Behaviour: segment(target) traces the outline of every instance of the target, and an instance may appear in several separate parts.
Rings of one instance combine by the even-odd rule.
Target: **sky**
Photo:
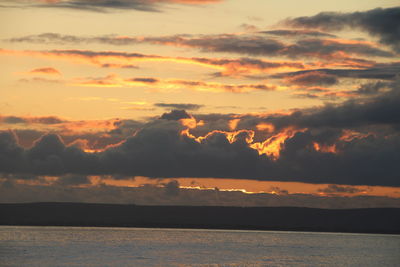
[[[400,207],[400,119],[400,9],[398,1],[357,0],[335,1],[241,0],[0,0],[0,188],[0,202],[63,201],[130,203],[153,205],[303,206],[336,208],[389,206]]]

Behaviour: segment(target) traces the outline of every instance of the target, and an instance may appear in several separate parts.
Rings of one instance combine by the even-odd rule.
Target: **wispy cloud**
[[[277,89],[276,85],[261,84],[228,84],[213,82],[207,82],[195,80],[171,79],[162,79],[151,77],[123,78],[113,74],[104,77],[75,79],[75,81],[71,81],[71,84],[78,86],[103,87],[148,87],[160,91],[168,91],[180,89],[189,89],[199,91],[217,93],[225,92],[236,93],[243,93],[260,90],[263,91],[272,91]]]
[[[151,12],[159,12],[166,8],[164,6],[171,4],[194,5],[202,5],[220,2],[222,0],[19,0],[13,1],[5,0],[4,3],[0,8],[49,8],[68,9],[85,11],[104,12],[127,10],[133,10]]]
[[[0,49],[0,54],[16,56],[26,56],[52,58],[67,60],[76,63],[84,63],[98,66],[104,68],[139,68],[131,63],[150,62],[169,62],[183,64],[190,64],[197,65],[217,70],[220,75],[229,76],[237,76],[251,74],[266,73],[293,70],[303,70],[306,66],[298,61],[269,61],[265,60],[248,58],[230,59],[221,58],[185,57],[168,57],[157,55],[149,55],[138,53],[132,53],[112,51],[71,50],[60,50],[40,51],[24,50],[26,51]]]
[[[42,68],[37,68],[30,71],[29,73],[34,74],[42,74],[57,75],[61,75],[61,72],[58,70],[54,68],[50,67],[46,67]]]
[[[133,45],[141,43],[193,48],[199,49],[204,52],[213,52],[232,53],[245,55],[262,56],[284,56],[292,58],[313,57],[318,58],[339,57],[345,54],[363,56],[386,57],[393,57],[395,53],[383,49],[371,42],[352,40],[344,40],[327,36],[321,33],[304,31],[301,39],[289,42],[278,39],[269,37],[268,35],[291,35],[300,34],[302,31],[288,30],[276,30],[255,33],[251,34],[230,34],[196,35],[185,34],[166,36],[108,36],[86,37],[70,35],[62,35],[55,33],[46,33],[38,35],[32,35],[9,39],[10,42],[49,43],[68,44],[91,43],[99,43],[111,45]],[[311,37],[326,37],[324,38],[313,38]]]
[[[187,103],[155,103],[154,106],[168,109],[189,110],[197,110],[205,106],[203,105]]]

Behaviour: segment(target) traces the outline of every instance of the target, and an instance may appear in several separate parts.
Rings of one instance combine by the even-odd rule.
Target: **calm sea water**
[[[67,266],[192,266],[200,267],[209,266],[217,267],[262,266],[400,266],[400,236],[392,235],[348,234],[291,232],[207,230],[115,228],[35,227],[22,227],[0,226],[0,266],[38,266],[42,267]]]

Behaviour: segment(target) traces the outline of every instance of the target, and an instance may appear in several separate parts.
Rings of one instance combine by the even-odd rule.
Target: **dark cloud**
[[[191,118],[191,116],[184,110],[177,110],[175,109],[161,115],[160,119],[169,120],[178,120],[182,119]]]
[[[42,33],[44,34],[34,35],[30,35],[17,38],[12,38],[7,41],[14,42],[24,42],[41,44],[44,43],[55,43],[59,44],[72,43],[80,43],[85,41],[85,40],[77,36],[71,35],[64,35],[56,33]]]
[[[57,124],[65,122],[67,122],[63,119],[61,119],[57,117],[53,116],[48,116],[46,117],[40,117],[32,118],[31,121],[35,123],[46,124]]]
[[[322,69],[315,69],[286,73],[282,73],[271,76],[277,78],[281,78],[300,75],[303,74],[316,72],[323,73],[327,75],[333,75],[337,77],[349,78],[368,79],[392,80],[396,80],[399,76],[400,70],[400,62],[394,62],[392,63],[383,63],[375,64],[375,66],[369,68],[353,69],[326,69],[328,68]]]
[[[400,121],[397,115],[400,111],[400,93],[398,80],[391,82],[379,82],[365,85],[361,87],[363,91],[365,86],[376,86],[380,89],[375,93],[367,93],[360,91],[360,86],[355,90],[349,90],[348,93],[359,94],[363,97],[348,100],[338,104],[328,104],[318,107],[303,109],[297,109],[288,114],[284,114],[274,113],[261,116],[226,114],[196,115],[196,118],[203,120],[206,126],[213,125],[209,128],[219,128],[226,131],[229,121],[235,118],[240,118],[236,129],[250,129],[255,130],[257,125],[261,123],[266,123],[274,125],[277,131],[288,127],[295,126],[299,128],[308,128],[313,130],[328,129],[336,129],[340,131],[347,129],[380,135],[398,135]],[[318,88],[314,88],[315,92],[319,92]]]
[[[86,185],[91,184],[91,183],[88,177],[83,175],[66,175],[58,178],[56,184],[62,186],[75,186]]]
[[[360,189],[355,187],[347,186],[336,185],[332,184],[333,185],[329,185],[325,188],[320,189],[317,191],[322,193],[329,194],[337,194],[344,193],[353,194],[362,192],[364,191]]]
[[[340,59],[340,53],[342,52],[355,55],[371,56],[376,57],[393,57],[394,53],[373,46],[369,44],[360,42],[348,43],[333,39],[329,40],[319,39],[302,39],[293,44],[287,45],[283,51],[281,52],[283,55],[287,55],[294,58],[303,56],[308,56],[319,57],[323,58],[332,57]]]
[[[126,137],[130,136],[140,129],[145,125],[143,124],[145,123],[134,120],[119,120],[113,123],[115,128],[109,131],[108,133],[114,136]],[[114,142],[117,143],[119,142]]]
[[[324,32],[317,31],[303,30],[271,30],[269,31],[260,31],[260,33],[272,35],[288,37],[302,37],[306,36],[319,37],[329,37],[333,38],[337,36],[335,35]]]
[[[179,103],[181,104],[175,103],[155,103],[154,106],[168,109],[181,110],[197,110],[203,107],[205,105],[194,104],[184,103],[186,104]]]
[[[151,84],[158,83],[159,81],[158,79],[154,78],[134,78],[132,79],[128,79],[128,81],[138,82]]]
[[[15,129],[14,128],[13,133],[17,136],[18,144],[25,148],[31,147],[36,140],[37,140],[46,133],[42,131],[33,129]]]
[[[339,153],[320,153],[321,151],[310,149],[314,144],[316,137],[314,133],[307,131],[298,133],[292,138],[288,139],[285,143],[285,148],[282,152],[279,162],[283,172],[292,171],[297,168],[297,176],[304,177],[307,182],[316,182],[323,177],[328,183],[345,184],[353,185],[358,184],[361,180],[370,185],[377,185],[379,180],[384,180],[387,185],[400,186],[395,164],[400,158],[395,151],[399,148],[400,140],[399,136],[393,136],[385,138],[373,136],[372,135],[364,138],[355,138],[351,140],[337,142],[335,148]]]
[[[45,135],[35,143],[33,147],[26,151],[25,156],[25,162],[22,166],[26,168],[25,171],[41,175],[57,175],[65,173],[72,173],[81,174],[87,172],[89,168],[94,167],[93,164],[96,164],[96,159],[95,155],[86,153],[77,147],[73,146],[67,147],[63,142],[59,136],[50,134],[49,135]]]
[[[300,110],[288,115],[278,115],[269,117],[267,120],[275,125],[279,127],[286,127],[290,125],[296,125],[300,127],[316,127],[353,128],[371,125],[391,125],[396,128],[400,123],[400,118],[395,114],[400,114],[400,92],[396,86],[394,90],[371,99],[363,100],[350,100],[338,105],[327,105],[321,108],[306,110]]]
[[[364,42],[352,41],[354,42],[345,42],[331,38],[327,39],[313,38],[303,38],[292,43],[288,43],[260,34],[245,35],[227,34],[203,35],[191,35],[187,34],[155,37],[124,37],[112,36],[82,37],[70,35],[63,35],[56,33],[44,33],[37,35],[32,35],[10,39],[7,41],[16,42],[43,43],[70,44],[89,43],[99,43],[111,45],[133,45],[141,43],[148,43],[162,45],[183,46],[188,47],[197,48],[204,52],[221,52],[260,56],[286,56],[294,58],[303,57],[314,57],[323,58],[334,57],[338,58],[343,51],[348,54],[379,57],[394,57],[393,53]]]
[[[349,13],[331,12],[323,12],[314,16],[306,17],[300,17],[286,20],[285,24],[295,27],[302,27],[314,29],[319,29],[331,31],[343,30],[349,28],[359,29],[368,32],[370,35],[378,37],[381,43],[392,46],[397,52],[400,52],[400,7],[393,7],[391,8],[378,8],[366,11]]]
[[[334,75],[327,74],[323,72],[314,71],[316,72],[308,72],[292,76],[290,76],[287,80],[290,84],[301,85],[305,86],[316,85],[324,85],[328,86],[333,85],[338,83],[338,78]]]
[[[1,120],[4,123],[10,124],[27,123],[27,120],[21,117],[11,116],[4,116],[6,117],[2,117]]]
[[[17,142],[17,137],[13,133],[9,132],[0,132],[0,172],[11,173],[15,172],[19,169],[24,168],[20,165],[24,163],[23,155],[23,148],[19,146]]]
[[[225,74],[236,74],[251,72],[252,70],[265,71],[287,67],[292,68],[304,69],[305,67],[304,63],[300,62],[288,61],[269,61],[252,58],[227,59],[220,59],[200,58],[196,57],[190,59],[195,62],[202,63],[217,66],[222,66],[226,68],[226,71],[220,75],[222,76]]]
[[[285,141],[280,158],[274,161],[256,151],[248,146],[245,140],[248,136],[246,132],[240,133],[232,143],[228,139],[223,133],[215,132],[199,143],[190,138],[180,134],[182,127],[172,121],[163,120],[153,123],[119,145],[100,153],[89,154],[72,147],[66,147],[57,136],[45,136],[30,149],[24,151],[9,137],[4,138],[0,148],[2,158],[1,171],[5,173],[28,173],[40,175],[86,174],[107,174],[156,177],[197,177],[240,178],[264,180],[295,181],[317,183],[328,183],[399,186],[398,171],[400,140],[397,136],[386,138],[372,137],[341,142],[337,144],[340,153],[336,154],[317,151],[313,148],[313,142],[319,141],[319,136],[309,131],[296,134]]]
[[[54,124],[58,124],[63,123],[68,121],[55,116],[33,117],[29,117],[9,116],[1,116],[0,114],[0,122],[8,124],[47,124],[49,125]]]
[[[171,196],[178,196],[180,192],[179,182],[175,180],[173,180],[169,182],[165,184],[164,183],[165,193],[166,195]]]
[[[112,145],[117,144],[124,140],[128,137],[132,135],[142,127],[143,127],[143,122],[139,122],[131,120],[121,120],[115,122],[113,129],[104,129],[97,131],[86,131],[84,126],[82,131],[74,131],[68,130],[68,123],[59,125],[54,128],[48,128],[41,130],[35,128],[35,126],[25,129],[13,129],[13,133],[17,136],[18,144],[25,148],[32,147],[36,140],[40,139],[40,137],[46,134],[54,134],[59,135],[65,144],[75,146],[81,149],[100,150]]]
[[[150,12],[157,12],[161,11],[162,4],[183,4],[198,5],[218,2],[220,0],[203,0],[205,1],[197,0],[74,0],[52,1],[42,1],[38,0],[24,1],[9,1],[5,0],[6,5],[1,5],[2,8],[25,8],[29,7],[42,8],[52,8],[67,9],[100,12],[105,12],[125,10],[134,10]]]
[[[374,95],[380,93],[384,90],[390,86],[390,84],[380,81],[375,82],[362,84],[361,84],[356,91],[358,94],[363,95]]]
[[[69,50],[32,51],[18,51],[4,50],[0,49],[0,53],[10,54],[18,53],[29,56],[56,57],[72,60],[76,58],[84,61],[89,64],[93,64],[103,68],[138,68],[136,65],[120,63],[112,63],[106,62],[119,60],[128,61],[139,61],[143,60],[148,61],[165,61],[178,62],[184,64],[194,64],[216,69],[223,69],[218,74],[222,76],[238,76],[250,73],[268,72],[281,68],[305,69],[305,64],[299,61],[273,61],[250,58],[246,58],[226,59],[222,58],[186,57],[166,57],[155,55],[149,55],[137,53],[132,53],[112,51]],[[146,83],[157,83],[158,79],[143,77],[131,80]],[[21,81],[30,82],[28,81],[56,82],[55,80],[50,80],[36,77],[33,79],[21,79]],[[358,62],[364,64],[367,62]],[[63,81],[57,80],[58,83]],[[205,81],[203,84],[207,84]]]
[[[139,69],[139,67],[135,65],[129,64],[118,64],[106,63],[101,65],[102,68],[114,68],[131,69]]]
[[[347,43],[332,39],[327,40],[311,38],[312,39],[302,39],[292,43],[285,43],[272,38],[256,35],[242,35],[221,34],[217,35],[213,35],[193,36],[183,35],[159,37],[149,37],[141,38],[139,42],[168,45],[184,46],[197,48],[205,52],[225,52],[252,55],[285,56],[296,58],[305,56],[320,57],[333,56],[339,52],[345,52],[349,54],[374,56],[381,57],[393,57],[392,53],[362,42]]]
[[[213,130],[199,140],[181,131],[186,129],[179,120],[185,118],[196,119],[183,110],[174,110],[139,126],[134,123],[129,127],[136,128],[134,133],[121,142],[96,153],[88,153],[76,146],[67,146],[59,136],[51,134],[42,136],[31,148],[22,148],[13,134],[9,132],[2,132],[0,138],[0,172],[8,174],[32,175],[102,175],[143,176],[156,178],[197,177],[233,178],[352,185],[370,185],[399,186],[400,139],[399,135],[400,91],[397,82],[387,84],[388,90],[371,97],[347,101],[341,104],[318,107],[296,111],[290,114],[274,114],[262,116],[247,115],[239,117],[232,114],[214,114],[194,116],[206,122],[198,128]],[[261,154],[254,148],[254,142],[262,141],[274,136],[286,134],[285,141],[280,145],[281,149],[278,157]],[[262,122],[272,124],[275,129],[270,132],[255,129]],[[236,132],[227,134],[231,119],[241,120],[237,123]],[[219,132],[212,128],[217,124],[221,125]],[[123,128],[125,122],[116,122],[118,127]],[[260,136],[253,137],[253,133],[250,129]],[[193,129],[192,134],[198,134]]]

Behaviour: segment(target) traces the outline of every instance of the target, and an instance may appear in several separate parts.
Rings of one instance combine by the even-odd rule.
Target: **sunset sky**
[[[400,206],[400,9],[398,0],[339,0],[335,1],[305,0],[65,0],[0,0],[0,192],[0,202],[60,201],[113,202],[118,203],[204,205],[296,205],[340,208],[339,202],[345,207]]]

